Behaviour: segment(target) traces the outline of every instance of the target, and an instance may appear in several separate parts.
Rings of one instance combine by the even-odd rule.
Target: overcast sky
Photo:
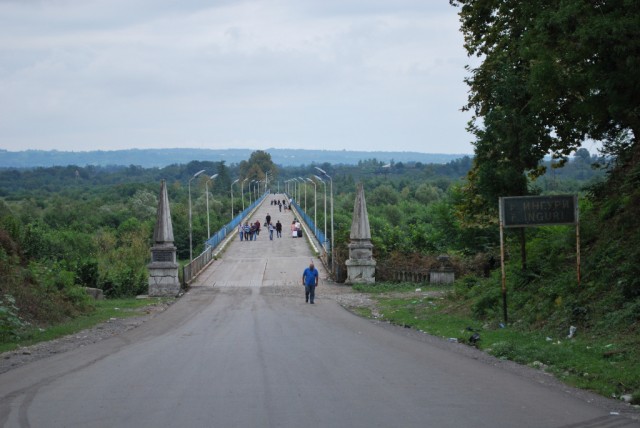
[[[463,48],[456,9],[443,0],[0,0],[0,149],[108,150],[130,148],[295,148],[472,153],[471,136],[464,130],[470,114],[459,111],[467,96],[464,67],[469,61]]]

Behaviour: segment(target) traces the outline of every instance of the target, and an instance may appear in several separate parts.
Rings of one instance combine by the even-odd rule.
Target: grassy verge
[[[390,285],[380,284],[370,288],[371,298],[377,302],[377,310],[382,319],[398,325],[406,326],[454,341],[471,345],[471,337],[476,333],[480,339],[473,345],[499,358],[507,359],[552,373],[561,380],[573,386],[594,391],[606,397],[619,397],[627,394],[632,395],[633,404],[640,404],[640,349],[636,346],[637,340],[636,336],[599,337],[578,332],[571,340],[564,335],[560,337],[544,331],[523,330],[513,326],[501,328],[498,323],[490,323],[473,318],[469,309],[451,296],[441,297],[432,297],[423,294],[409,293],[404,297],[379,295],[380,290]],[[371,309],[357,312],[364,316],[371,316]],[[368,292],[365,285],[359,291]]]
[[[425,292],[428,291],[440,291],[445,290],[441,287],[430,286],[413,283],[392,283],[378,282],[380,283],[368,284],[357,284],[353,285],[353,290],[355,291],[373,294],[414,291],[418,289]]]
[[[27,329],[20,336],[20,338],[9,341],[0,342],[0,352],[4,352],[13,350],[21,346],[29,346],[40,342],[52,340],[67,335],[89,328],[113,318],[125,318],[143,315],[146,313],[145,309],[151,305],[166,301],[168,299],[140,299],[131,298],[127,299],[117,299],[99,300],[95,301],[95,310],[90,313],[74,318],[63,323],[57,324],[45,329],[33,327]]]

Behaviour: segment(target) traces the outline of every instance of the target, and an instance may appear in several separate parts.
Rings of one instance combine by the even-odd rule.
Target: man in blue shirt
[[[319,272],[314,266],[313,260],[311,261],[309,267],[304,270],[302,277],[302,282],[305,287],[305,301],[311,304],[314,304],[315,293],[315,289],[318,284]]]

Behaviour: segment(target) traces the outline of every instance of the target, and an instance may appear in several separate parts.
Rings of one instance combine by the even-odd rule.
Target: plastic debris
[[[546,337],[546,341],[549,342],[553,341],[553,338],[549,337]]]
[[[458,343],[458,339],[456,338],[449,338],[448,341],[452,343]]]
[[[414,291],[417,292],[421,292],[422,291],[421,288],[418,288]]]
[[[504,323],[500,323],[499,326],[501,328],[505,328],[505,327]]]
[[[569,333],[567,337],[568,338],[570,339],[573,338],[577,330],[577,327],[573,326],[570,326]]]

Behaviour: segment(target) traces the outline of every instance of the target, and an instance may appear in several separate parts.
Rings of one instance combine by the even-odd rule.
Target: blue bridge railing
[[[324,249],[325,253],[330,253],[330,242],[320,228],[316,226],[312,218],[288,195],[289,199],[293,205],[296,209],[302,219],[313,233]]]

